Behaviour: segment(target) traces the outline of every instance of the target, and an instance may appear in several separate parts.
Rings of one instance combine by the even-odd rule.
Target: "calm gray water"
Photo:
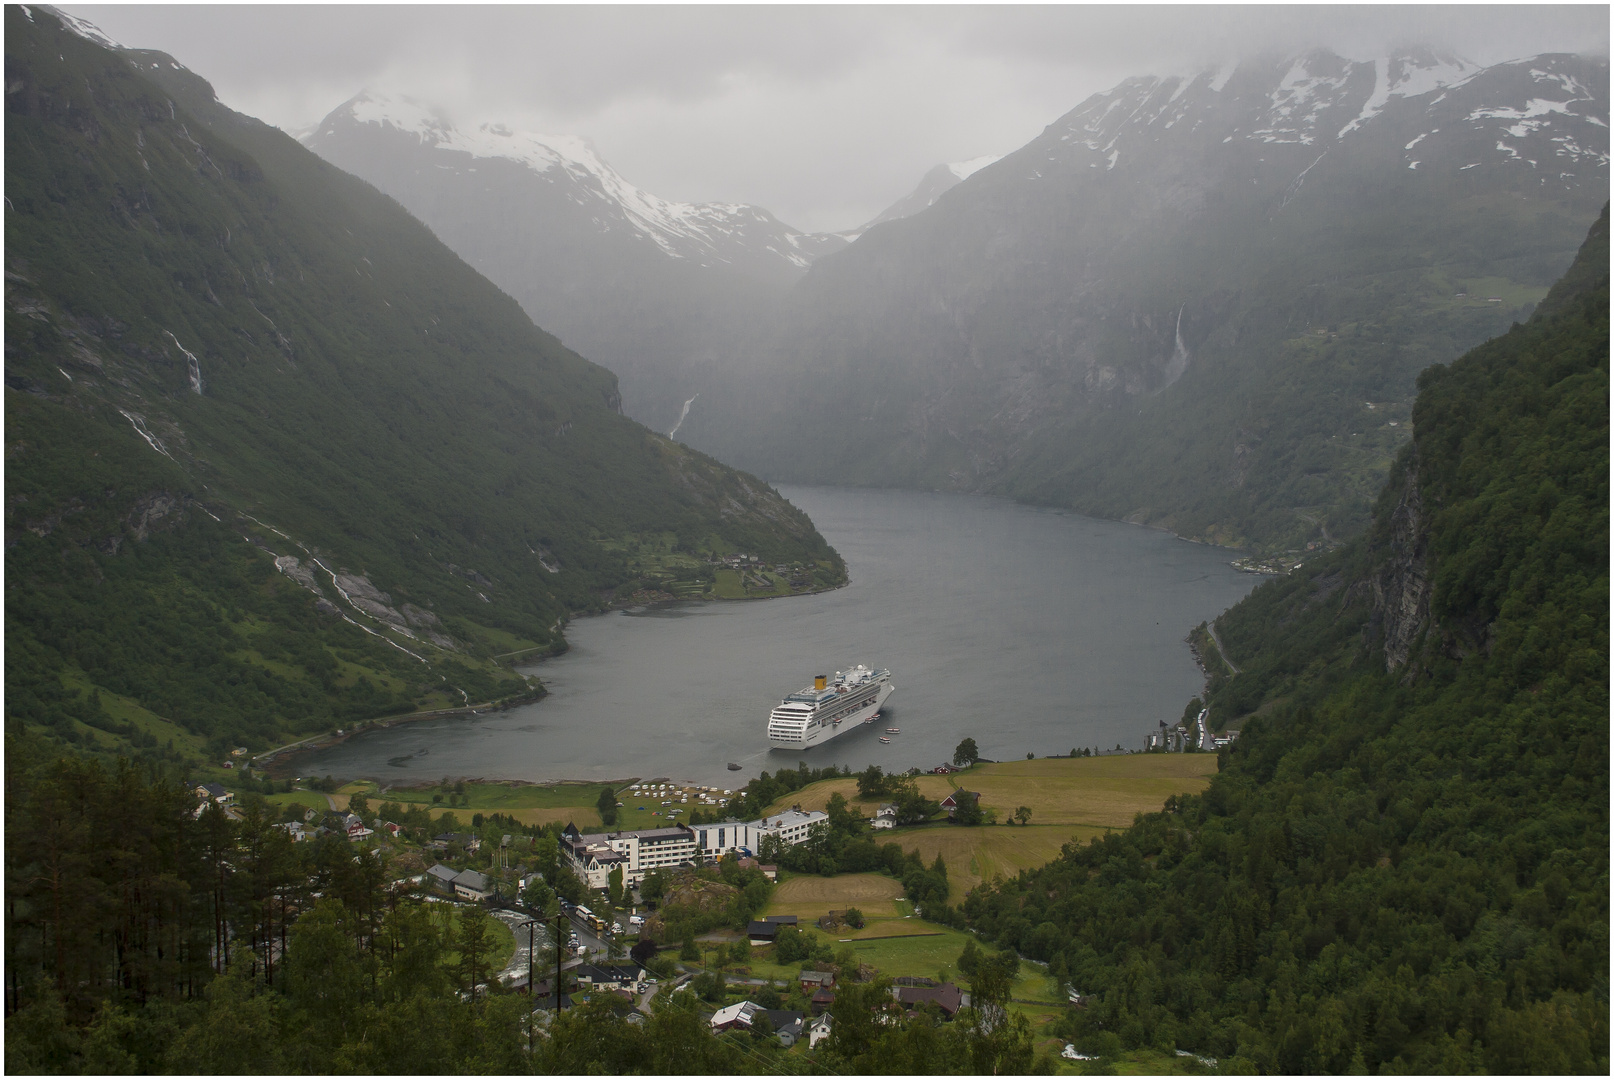
[[[1174,723],[1203,683],[1184,636],[1244,596],[1259,580],[1232,568],[1226,551],[1181,541],[1166,533],[983,497],[893,491],[786,487],[781,492],[805,511],[848,562],[851,584],[816,596],[748,602],[688,602],[580,619],[567,628],[570,652],[532,667],[551,691],[541,702],[485,717],[417,722],[371,734],[297,760],[298,772],[408,782],[453,777],[542,781],[662,776],[699,783],[724,783],[798,763],[930,767],[949,758],[960,738],[972,736],[988,759],[1067,753],[1074,747],[1139,747],[1160,718]],[[860,662],[891,669],[896,690],[886,704],[886,719],[807,752],[770,752],[764,740],[765,717],[781,696],[826,673]],[[902,728],[887,746],[876,741],[886,725]]]

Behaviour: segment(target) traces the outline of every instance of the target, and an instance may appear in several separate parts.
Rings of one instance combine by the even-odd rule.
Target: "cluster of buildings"
[[[709,1022],[714,1031],[752,1030],[766,1018],[766,1025],[787,1048],[803,1038],[807,1038],[810,1050],[830,1034],[833,1021],[829,1008],[835,1000],[833,973],[804,971],[799,975],[803,989],[812,993],[812,1019],[802,1013],[784,1010],[769,1010],[747,1000],[716,1010]],[[890,988],[895,1010],[912,1015],[929,1003],[935,1005],[947,1020],[953,1019],[959,1010],[970,1005],[970,995],[952,983],[937,983],[930,979],[904,978]]]
[[[379,833],[396,838],[402,827],[394,822],[375,819],[369,826],[356,814],[349,812],[338,817],[326,816],[325,824],[315,825],[311,823],[318,814],[311,810],[305,822],[280,822],[275,826],[285,830],[294,842],[312,840],[327,834],[342,836],[351,841],[366,840]]]
[[[808,1039],[809,1049],[814,1048],[830,1034],[832,1019],[828,1014],[820,1015],[809,1023],[805,1014],[787,1010],[769,1010],[749,1001],[743,1001],[719,1010],[713,1014],[710,1023],[713,1031],[751,1030],[765,1019],[768,1030],[772,1031],[782,1046],[787,1048],[804,1038]]]
[[[487,876],[477,871],[468,869],[459,871],[440,863],[433,866],[426,872],[426,876],[440,889],[459,899],[471,901],[482,901],[492,894],[492,886]]]
[[[621,868],[623,885],[636,888],[650,870],[697,865],[714,862],[731,853],[749,858],[758,852],[764,837],[775,836],[785,845],[793,846],[807,840],[814,826],[828,820],[825,812],[794,809],[749,822],[732,821],[692,826],[682,822],[659,828],[583,834],[572,824],[568,824],[561,837],[561,853],[588,888],[607,889],[611,872]]]
[[[1159,721],[1159,730],[1149,736],[1147,749],[1168,752],[1184,752],[1190,749],[1213,752],[1237,740],[1240,733],[1238,729],[1229,729],[1219,734],[1211,731],[1208,720],[1208,708],[1204,708],[1191,723],[1168,728],[1164,720]]]

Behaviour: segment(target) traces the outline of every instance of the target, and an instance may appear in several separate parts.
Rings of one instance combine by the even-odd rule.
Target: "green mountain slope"
[[[1050,962],[1093,1000],[1068,1018],[1066,1035],[1098,1053],[1149,1044],[1213,1055],[1235,1072],[1607,1072],[1609,1056],[1608,907],[1608,208],[1572,267],[1528,323],[1421,377],[1413,438],[1379,501],[1370,535],[1256,592],[1217,621],[1222,642],[1242,672],[1215,685],[1209,703],[1216,724],[1242,728],[1208,791],[1019,879],[982,890],[965,905],[973,924],[998,941]]]
[[[112,52],[62,29],[45,9],[6,10],[6,398],[8,719],[49,724],[62,738],[105,742],[84,724],[138,742],[257,744],[367,716],[510,697],[530,688],[489,659],[496,654],[561,648],[561,620],[637,590],[696,595],[711,577],[702,556],[734,550],[805,565],[821,587],[844,580],[844,567],[803,515],[758,481],[656,435],[620,415],[615,376],[564,349],[387,197],[319,160],[280,132],[222,107],[206,84],[160,53]]]

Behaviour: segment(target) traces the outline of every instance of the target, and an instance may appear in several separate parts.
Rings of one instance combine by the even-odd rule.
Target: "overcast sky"
[[[1550,51],[1608,53],[1608,6],[947,6],[862,7],[842,6],[113,6],[68,4],[63,9],[92,22],[125,46],[161,49],[210,81],[225,104],[291,131],[311,125],[364,87],[402,93],[442,106],[461,127],[494,120],[527,130],[587,136],[624,177],[655,194],[675,200],[753,202],[801,229],[844,229],[862,223],[910,190],[933,164],[1012,151],[1088,96],[1130,75],[1188,73],[1252,52],[1325,46],[1363,60],[1408,43],[1427,43],[1485,64]]]

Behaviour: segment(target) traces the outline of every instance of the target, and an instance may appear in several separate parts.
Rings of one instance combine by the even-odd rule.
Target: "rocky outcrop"
[[[286,555],[276,557],[275,564],[277,569],[303,587],[322,597],[324,596],[311,566],[302,564],[296,556]]]
[[[1405,458],[1401,493],[1388,519],[1388,543],[1379,569],[1372,582],[1375,611],[1381,621],[1386,669],[1392,672],[1406,663],[1414,643],[1430,626],[1430,576],[1427,561],[1427,534],[1423,522],[1422,503],[1417,474],[1416,445]]]
[[[176,516],[174,522],[163,523],[168,517],[182,512],[182,499],[168,492],[164,491],[151,493],[139,499],[126,519],[126,523],[135,540],[140,541],[147,539],[153,529],[176,523],[180,519]]]
[[[409,624],[417,630],[418,634],[426,640],[444,649],[455,649],[455,642],[447,635],[441,622],[435,614],[415,605],[406,603],[401,608],[402,614]]]
[[[665,940],[666,925],[669,920],[707,916],[725,909],[739,894],[739,890],[732,886],[698,877],[693,874],[685,874],[666,893],[659,911],[652,915],[644,927],[644,935],[656,940]]]

